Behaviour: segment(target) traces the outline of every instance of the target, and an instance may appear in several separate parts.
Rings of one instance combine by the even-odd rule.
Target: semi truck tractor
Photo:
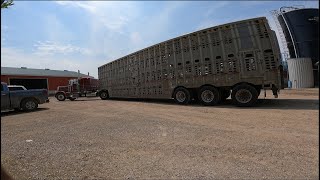
[[[271,90],[276,99],[282,86],[281,65],[279,45],[274,32],[270,27],[265,17],[259,17],[211,27],[177,37],[151,46],[117,59],[98,67],[99,87],[99,97],[104,100],[110,98],[136,98],[169,99],[173,98],[178,104],[187,104],[192,100],[198,100],[204,105],[216,105],[224,101],[231,95],[232,103],[238,106],[252,106],[256,103],[261,90]]]

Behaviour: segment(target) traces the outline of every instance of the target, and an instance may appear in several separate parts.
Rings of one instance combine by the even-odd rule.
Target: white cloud
[[[172,32],[168,32],[169,27],[175,27],[176,25],[172,20],[174,16],[175,16],[179,9],[187,5],[190,2],[186,2],[176,1],[178,2],[170,1],[166,1],[164,6],[162,10],[161,8],[161,13],[155,13],[145,18],[145,21],[139,23],[143,24],[138,28],[137,29],[138,32],[140,37],[134,38],[132,38],[133,34],[131,34],[131,44],[129,45],[133,45],[133,48],[129,48],[130,52],[129,53],[133,52],[133,50],[144,48],[152,45],[156,43],[161,43],[159,42],[164,41],[174,37],[175,36],[182,35],[180,34],[184,32],[173,32],[178,34],[173,34]],[[141,38],[141,41],[137,41],[138,38]]]
[[[94,54],[105,55],[106,58],[119,58],[119,56],[129,53],[131,49],[134,49],[140,45],[143,42],[139,40],[141,36],[137,33],[131,33],[132,29],[132,24],[135,24],[136,20],[140,13],[139,8],[136,2],[125,2],[119,1],[115,2],[109,1],[56,1],[55,3],[70,9],[76,8],[82,10],[84,15],[84,20],[88,25],[87,40],[86,45],[91,48],[91,53]]]
[[[42,16],[44,16],[45,22],[42,27],[41,27],[46,34],[46,38],[51,41],[69,41],[74,39],[74,33],[67,28],[67,25],[63,24],[56,14],[46,14]]]
[[[49,55],[62,54],[66,55],[67,54],[78,53],[84,55],[90,55],[92,54],[90,50],[88,49],[83,48],[79,47],[69,44],[64,44],[55,42],[51,42],[49,41],[43,42],[39,41],[38,43],[34,45],[36,48],[36,50],[34,54],[39,55]]]
[[[215,2],[214,5],[210,6],[210,8],[205,12],[204,13],[204,18],[199,24],[196,28],[195,26],[195,31],[198,30],[210,27],[217,25],[220,25],[218,24],[223,22],[215,18],[211,18],[213,17],[217,14],[215,13],[221,12],[220,9],[222,9],[226,6],[234,2],[222,1],[218,1],[220,2]]]
[[[208,11],[204,13],[205,17],[209,18],[207,17],[211,16],[217,12],[221,12],[216,10],[220,10],[218,9],[222,8],[232,3],[233,3],[235,2],[222,1],[218,1],[213,3],[215,4],[212,6],[211,5]]]
[[[1,67],[24,67],[44,69],[47,68],[57,70],[64,70],[75,71],[80,70],[81,73],[86,74],[89,72],[91,76],[97,77],[97,71],[98,67],[104,63],[98,59],[84,59],[60,57],[58,58],[54,56],[43,56],[38,54],[30,53],[24,51],[20,49],[15,48],[1,47]]]
[[[7,34],[9,27],[6,25],[1,25],[1,45],[5,45],[7,41],[8,35]]]
[[[130,35],[130,39],[134,46],[135,45],[139,45],[143,42],[142,39],[141,34],[138,32],[132,32]]]
[[[110,1],[94,1],[96,2],[88,1],[57,1],[56,3],[67,8],[75,8],[82,9],[86,16],[90,18],[89,26],[90,28],[87,34],[89,38],[88,44],[94,54],[96,53],[103,54],[109,58],[115,59],[150,45],[163,41],[172,37],[168,36],[168,27],[172,26],[172,17],[176,12],[177,9],[187,4],[189,2],[164,2],[164,6],[161,10],[161,13],[153,13],[146,17],[141,8],[142,2],[118,1],[114,2]],[[147,4],[152,2],[143,2]]]
[[[91,19],[94,23],[98,23],[102,25],[112,31],[116,32],[123,33],[123,29],[128,23],[128,22],[134,18],[137,11],[136,10],[137,7],[134,4],[134,2],[125,2],[117,1],[119,2],[105,1],[57,1],[58,4],[61,5],[83,9],[86,12],[92,17]]]

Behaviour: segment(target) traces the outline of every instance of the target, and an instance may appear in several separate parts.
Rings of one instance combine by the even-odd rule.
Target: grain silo
[[[314,87],[314,81],[312,69],[313,67],[312,62],[310,58],[291,58],[287,60],[288,65],[289,79],[290,80],[292,84],[292,88],[310,88]]]
[[[319,82],[318,75],[318,69],[315,64],[319,59],[319,35],[318,31],[319,31],[318,25],[319,9],[311,8],[304,8],[300,9],[298,8],[282,7],[278,16],[278,20],[280,24],[285,38],[289,53],[290,58],[311,58],[312,62],[312,69],[314,80],[314,84],[318,86]]]

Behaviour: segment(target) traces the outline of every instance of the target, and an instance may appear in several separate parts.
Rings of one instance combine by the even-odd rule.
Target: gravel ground
[[[95,97],[78,99],[74,101],[59,102],[52,97],[49,103],[40,106],[39,110],[30,113],[20,112],[11,112],[1,113],[1,164],[14,179],[189,179],[319,179],[319,118],[319,89],[304,89],[302,90],[282,90],[279,99],[274,99],[269,91],[266,100],[260,100],[256,108],[238,108],[231,105],[229,99],[225,104],[212,107],[204,107],[195,103],[185,106],[175,104],[171,101],[139,101],[109,100],[103,101]]]

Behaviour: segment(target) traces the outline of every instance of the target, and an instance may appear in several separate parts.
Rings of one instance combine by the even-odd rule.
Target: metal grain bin
[[[314,81],[312,67],[312,63],[311,58],[292,58],[287,60],[288,65],[289,79],[290,80],[292,84],[292,88],[310,88],[314,87]]]
[[[290,57],[293,58],[311,58],[313,63],[311,64],[315,64],[319,59],[319,24],[318,20],[319,16],[319,9],[311,8],[306,8],[304,9],[298,9],[286,12],[280,9],[281,13],[278,17],[279,22],[283,30],[289,51]],[[317,67],[313,65],[314,83],[318,84],[318,76]]]
[[[290,53],[290,57],[293,58],[311,57],[312,61],[318,60],[319,47],[318,40],[319,35],[318,30],[318,24],[319,9],[307,8],[309,9],[299,9],[287,12],[282,13],[282,16],[279,16],[278,19],[284,31],[285,37],[287,41],[289,47]]]

